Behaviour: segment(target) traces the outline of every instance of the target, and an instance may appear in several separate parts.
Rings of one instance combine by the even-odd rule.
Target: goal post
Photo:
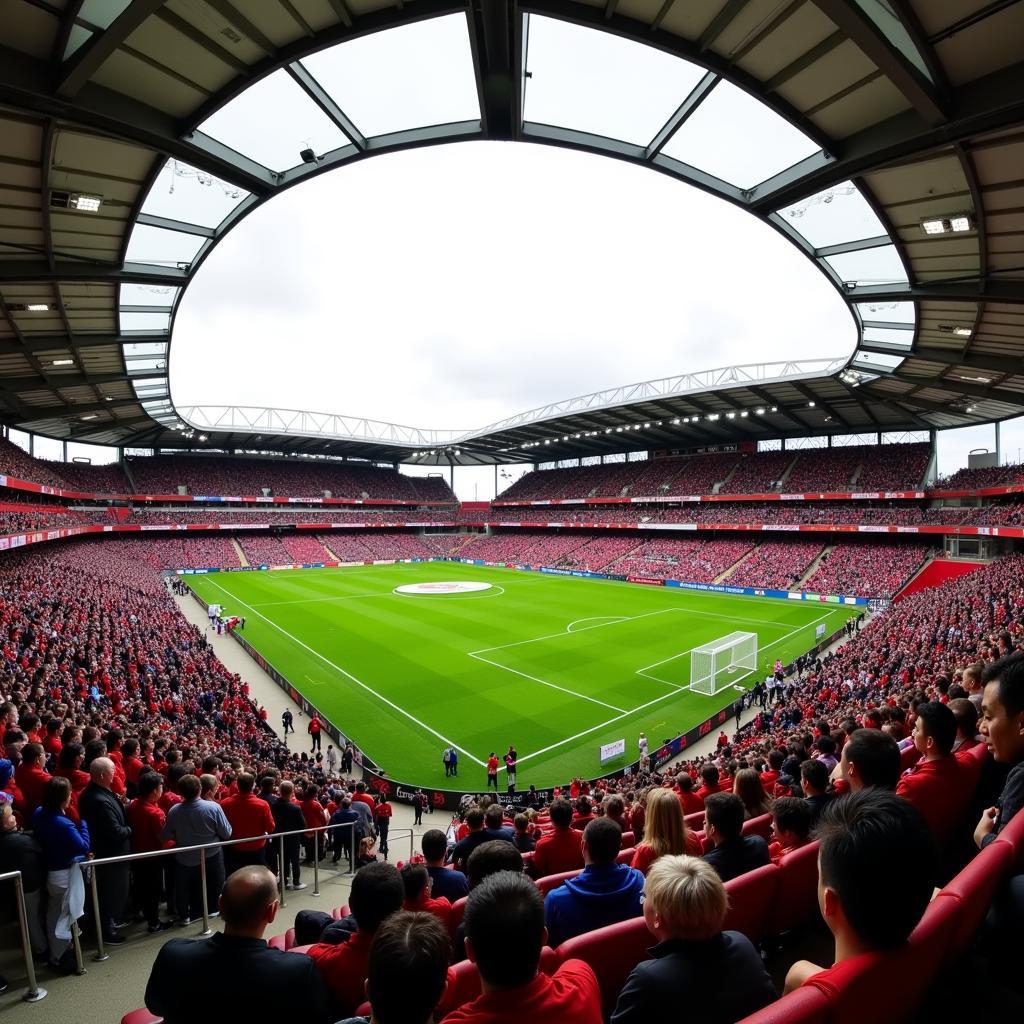
[[[690,688],[696,692],[713,695],[754,671],[757,667],[758,645],[758,634],[750,632],[737,631],[719,639],[693,649],[691,655]]]

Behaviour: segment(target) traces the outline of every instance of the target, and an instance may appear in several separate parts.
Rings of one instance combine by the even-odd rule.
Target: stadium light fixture
[[[758,415],[764,415],[765,411],[765,407],[758,407],[756,411]]]
[[[931,217],[922,219],[920,223],[925,235],[934,236],[950,233],[964,233],[973,230],[974,226],[970,214],[966,213],[959,213],[941,217]]]
[[[74,360],[71,358],[63,358],[61,359],[56,359],[51,362],[54,367],[69,366],[74,365]]]
[[[734,411],[730,411],[726,414],[728,419],[734,419],[736,415]]]
[[[25,307],[27,312],[43,312],[51,310],[49,304],[45,303],[30,303]]]
[[[681,420],[677,417],[672,420],[672,424],[675,425],[679,425]]]
[[[956,327],[952,330],[954,334],[961,337],[970,337],[972,334],[972,329],[967,327]]]
[[[204,442],[208,440],[208,438],[206,434],[200,434],[199,437],[200,442]]]
[[[652,424],[649,422],[647,422],[643,425],[645,429],[649,429],[650,428]]]
[[[771,406],[771,411],[772,413],[776,413],[778,412],[778,408],[776,405],[772,405],[774,406]]]
[[[97,418],[97,414],[93,413],[94,414],[90,414],[84,415],[80,418],[84,421],[88,421],[93,420]]]
[[[742,410],[740,414],[741,418],[747,418],[749,414],[747,410]]]
[[[816,402],[814,400],[810,400],[808,403],[808,407],[813,408],[816,406]]]

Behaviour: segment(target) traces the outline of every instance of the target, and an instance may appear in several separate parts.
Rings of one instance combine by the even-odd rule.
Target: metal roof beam
[[[51,375],[38,378],[18,378],[8,381],[4,386],[7,393],[20,394],[42,391],[58,391],[66,388],[91,386],[126,382],[128,378],[125,372],[102,374],[68,374],[55,372]],[[138,402],[137,398],[132,402]]]
[[[846,297],[853,303],[915,300],[928,301],[977,302],[985,300],[1011,304],[1024,304],[1024,280],[1015,279],[1002,280],[991,278],[981,281],[976,277],[943,281],[927,281],[910,284],[875,284],[851,287],[844,290]],[[4,266],[0,262],[0,275]]]
[[[750,208],[760,215],[786,207],[848,179],[908,158],[912,161],[929,159],[932,152],[980,135],[1018,126],[1024,119],[1024,61],[1002,69],[960,87],[952,92],[948,103],[949,117],[944,123],[931,126],[923,125],[917,111],[905,111],[833,144],[832,153],[835,159],[809,172],[798,167],[788,169],[759,185],[751,193]]]
[[[1012,374],[1024,372],[1024,363],[1019,359],[993,355],[968,353],[964,354],[955,351],[920,346],[904,354],[910,359],[915,358],[952,367],[956,366],[989,371],[999,374]],[[858,348],[892,354],[895,350],[862,340]]]
[[[904,96],[927,124],[936,125],[946,120],[945,104],[937,89],[919,69],[895,47],[858,5],[847,0],[813,0],[814,4],[858,46]]]
[[[105,283],[133,282],[147,284],[181,286],[187,281],[188,272],[182,269],[131,263],[126,264],[122,267],[112,264],[64,261],[56,262],[52,270],[46,260],[27,260],[0,260],[0,282],[40,282],[91,281]]]
[[[90,78],[142,23],[163,6],[166,0],[132,0],[113,21],[106,30],[96,33],[65,62],[54,91],[61,97],[73,99]]]
[[[674,113],[658,132],[644,151],[644,159],[649,160],[653,159],[669,141],[676,132],[710,94],[719,79],[718,75],[708,72],[689,93]]]
[[[525,43],[522,30],[523,21],[517,0],[473,0],[466,14],[483,129],[487,138],[513,141],[521,135]]]
[[[74,352],[80,349],[85,349],[130,343],[165,343],[169,340],[166,334],[143,335],[126,337],[122,335],[76,335],[71,341],[64,335],[37,335],[33,334],[26,337],[23,343],[0,341],[0,356],[32,352],[70,350]]]

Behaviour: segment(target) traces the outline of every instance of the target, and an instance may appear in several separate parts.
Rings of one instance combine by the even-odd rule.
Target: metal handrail
[[[151,859],[192,852],[205,851],[199,861],[203,927],[200,936],[212,935],[207,899],[206,851],[262,840],[278,842],[278,888],[281,908],[286,906],[284,840],[288,837],[352,828],[352,835],[349,845],[349,873],[354,872],[354,852],[355,822],[345,822],[281,832],[268,833],[184,847],[175,847],[80,861],[76,865],[85,872],[91,889],[91,898],[96,931],[97,952],[93,959],[99,963],[108,959],[103,940],[103,926],[98,893],[96,868],[111,865]],[[319,898],[319,858],[313,857],[314,887],[311,895]],[[76,947],[80,975],[84,973],[79,952]]]
[[[48,991],[37,984],[30,938],[27,910],[25,900],[24,880],[21,871],[12,871],[0,874],[0,882],[4,881],[13,880],[15,885],[19,925],[21,935],[22,951],[28,983],[28,987],[22,999],[27,1002],[37,1002],[46,997]]]

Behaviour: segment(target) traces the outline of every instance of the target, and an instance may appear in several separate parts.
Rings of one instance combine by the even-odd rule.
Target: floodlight
[[[93,420],[97,418],[97,414],[93,413],[94,414],[88,414],[81,417],[82,420],[85,421]]]
[[[72,193],[68,202],[70,207],[82,212],[98,212],[102,202],[102,197],[78,193]]]
[[[970,337],[972,334],[972,329],[967,327],[954,327],[953,333],[961,337]]]
[[[56,367],[63,366],[69,366],[74,365],[74,360],[70,358],[54,359],[52,365]]]
[[[29,312],[42,312],[49,311],[50,307],[49,304],[43,303],[31,303],[26,305],[26,310]]]

